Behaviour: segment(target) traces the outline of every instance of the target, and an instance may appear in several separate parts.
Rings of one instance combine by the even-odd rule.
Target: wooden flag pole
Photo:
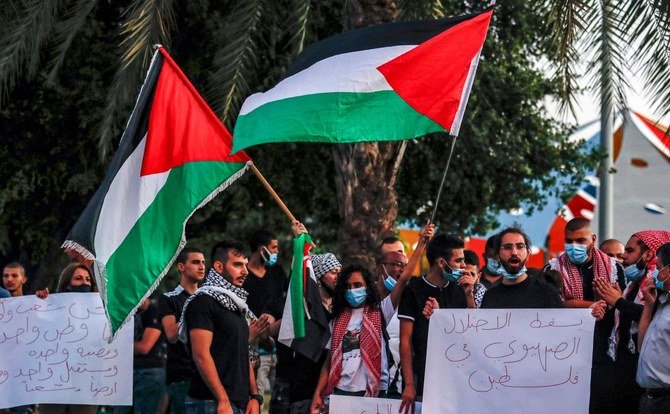
[[[249,161],[248,164],[251,169],[266,189],[274,199],[279,205],[286,215],[290,218],[291,222],[297,221],[294,216],[269,183],[257,168],[252,161]]]
[[[445,167],[439,187],[430,219],[430,223],[435,223],[435,217],[443,188],[446,178],[450,163],[453,153],[457,137],[452,135],[453,140],[452,140],[450,149]]]

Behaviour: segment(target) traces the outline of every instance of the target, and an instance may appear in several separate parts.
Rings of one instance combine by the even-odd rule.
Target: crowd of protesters
[[[565,251],[541,269],[526,268],[531,252],[531,241],[521,228],[509,227],[488,239],[481,262],[477,254],[464,248],[464,241],[456,235],[436,234],[432,223],[424,226],[412,255],[408,259],[403,243],[395,237],[385,238],[377,250],[374,270],[353,262],[342,265],[334,253],[314,254],[311,258],[320,300],[315,311],[325,314],[330,327],[330,338],[325,346],[306,356],[278,340],[289,280],[279,261],[278,237],[265,229],[253,233],[247,245],[229,239],[213,246],[207,262],[203,251],[185,247],[175,261],[181,282],[153,303],[143,302],[135,316],[133,406],[114,408],[115,413],[258,413],[264,404],[272,414],[302,414],[328,412],[329,395],[394,398],[401,400],[401,412],[411,412],[423,396],[430,317],[436,308],[590,308],[595,321],[589,413],[670,413],[670,230],[644,230],[631,235],[625,244],[611,238],[598,244],[589,221],[576,217],[565,226]],[[61,273],[56,293],[98,291],[91,271],[85,264],[72,263]],[[26,277],[24,268],[15,261],[4,266],[0,298],[23,296]],[[93,413],[99,408],[94,405],[40,404],[39,413]],[[429,267],[426,274],[417,277],[411,274],[425,253]],[[292,229],[296,236],[308,231],[296,221]],[[10,408],[11,413],[27,413],[32,407]],[[35,293],[46,299],[50,292],[46,288]]]

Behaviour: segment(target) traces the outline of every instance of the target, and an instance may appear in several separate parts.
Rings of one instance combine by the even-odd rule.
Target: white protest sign
[[[330,395],[329,414],[397,414],[402,401],[398,399],[391,399],[347,396],[337,395]],[[416,402],[414,414],[421,414],[421,402]]]
[[[109,344],[110,332],[99,293],[60,293],[49,295],[45,301],[34,296],[0,299],[0,397],[0,408],[39,403],[83,404],[100,405],[128,405],[132,404],[133,362],[133,324],[129,323],[119,331],[115,340]]]
[[[425,413],[476,413],[493,412],[559,414],[588,414],[594,325],[591,309],[499,309],[459,310],[442,309],[435,311],[430,320],[423,403]]]

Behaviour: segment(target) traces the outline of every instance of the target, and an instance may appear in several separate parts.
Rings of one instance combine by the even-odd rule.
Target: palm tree
[[[313,26],[326,12],[341,16],[338,29],[326,35],[330,35],[342,29],[355,28],[401,19],[444,17],[441,0],[333,0],[325,5],[308,0],[231,0],[224,2],[211,2],[209,11],[217,23],[212,35],[218,45],[211,53],[211,62],[204,88],[205,97],[223,122],[231,126],[245,97],[261,87],[267,88],[272,84],[256,78],[259,68],[259,49],[272,47],[280,53],[275,62],[289,62],[303,49],[304,45],[318,39]],[[393,186],[407,143],[365,143],[353,145],[333,146],[332,153],[337,172],[336,183],[342,223],[339,239],[345,258],[373,262],[362,253],[374,251],[381,238],[392,233],[397,212],[396,194]],[[5,98],[19,82],[33,79],[45,65],[49,68],[50,78],[55,80],[77,34],[100,6],[98,0],[9,0],[9,4],[0,11],[0,97]],[[170,47],[171,37],[178,35],[176,9],[188,3],[174,0],[136,0],[120,4],[119,8],[124,10],[119,23],[119,61],[113,81],[109,89],[103,120],[99,128],[98,146],[101,162],[109,158],[115,138],[120,134],[121,122],[127,115],[141,85],[143,75],[149,64],[155,43]],[[275,82],[285,66],[268,81]],[[41,62],[44,55],[49,57],[48,62]],[[339,10],[320,10],[327,7]]]
[[[599,1],[579,0],[549,0],[548,21],[552,28],[553,36],[550,43],[550,52],[556,64],[555,78],[559,81],[563,109],[575,112],[574,101],[579,73],[578,66],[583,58],[590,59],[585,75],[590,76],[590,87],[599,92],[601,103],[601,145],[607,152],[607,156],[601,164],[599,171],[600,182],[599,213],[598,229],[601,240],[612,237],[613,167],[612,122],[615,105],[622,109],[626,107],[627,75],[633,72],[641,73],[645,82],[645,91],[657,111],[666,114],[670,111],[670,9],[670,0],[603,0]]]

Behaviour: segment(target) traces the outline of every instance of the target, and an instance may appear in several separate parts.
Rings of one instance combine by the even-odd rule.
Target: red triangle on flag
[[[383,75],[396,93],[418,112],[426,116],[453,134],[460,125],[460,119],[466,103],[474,72],[477,62],[476,60],[483,45],[493,11],[490,10],[458,24],[377,68]]]
[[[164,49],[159,48],[164,60],[156,87],[150,112],[146,144],[141,172],[142,176],[164,172],[189,162],[203,161],[244,162],[251,160],[242,150],[231,157],[232,139],[230,134],[169,55]]]

